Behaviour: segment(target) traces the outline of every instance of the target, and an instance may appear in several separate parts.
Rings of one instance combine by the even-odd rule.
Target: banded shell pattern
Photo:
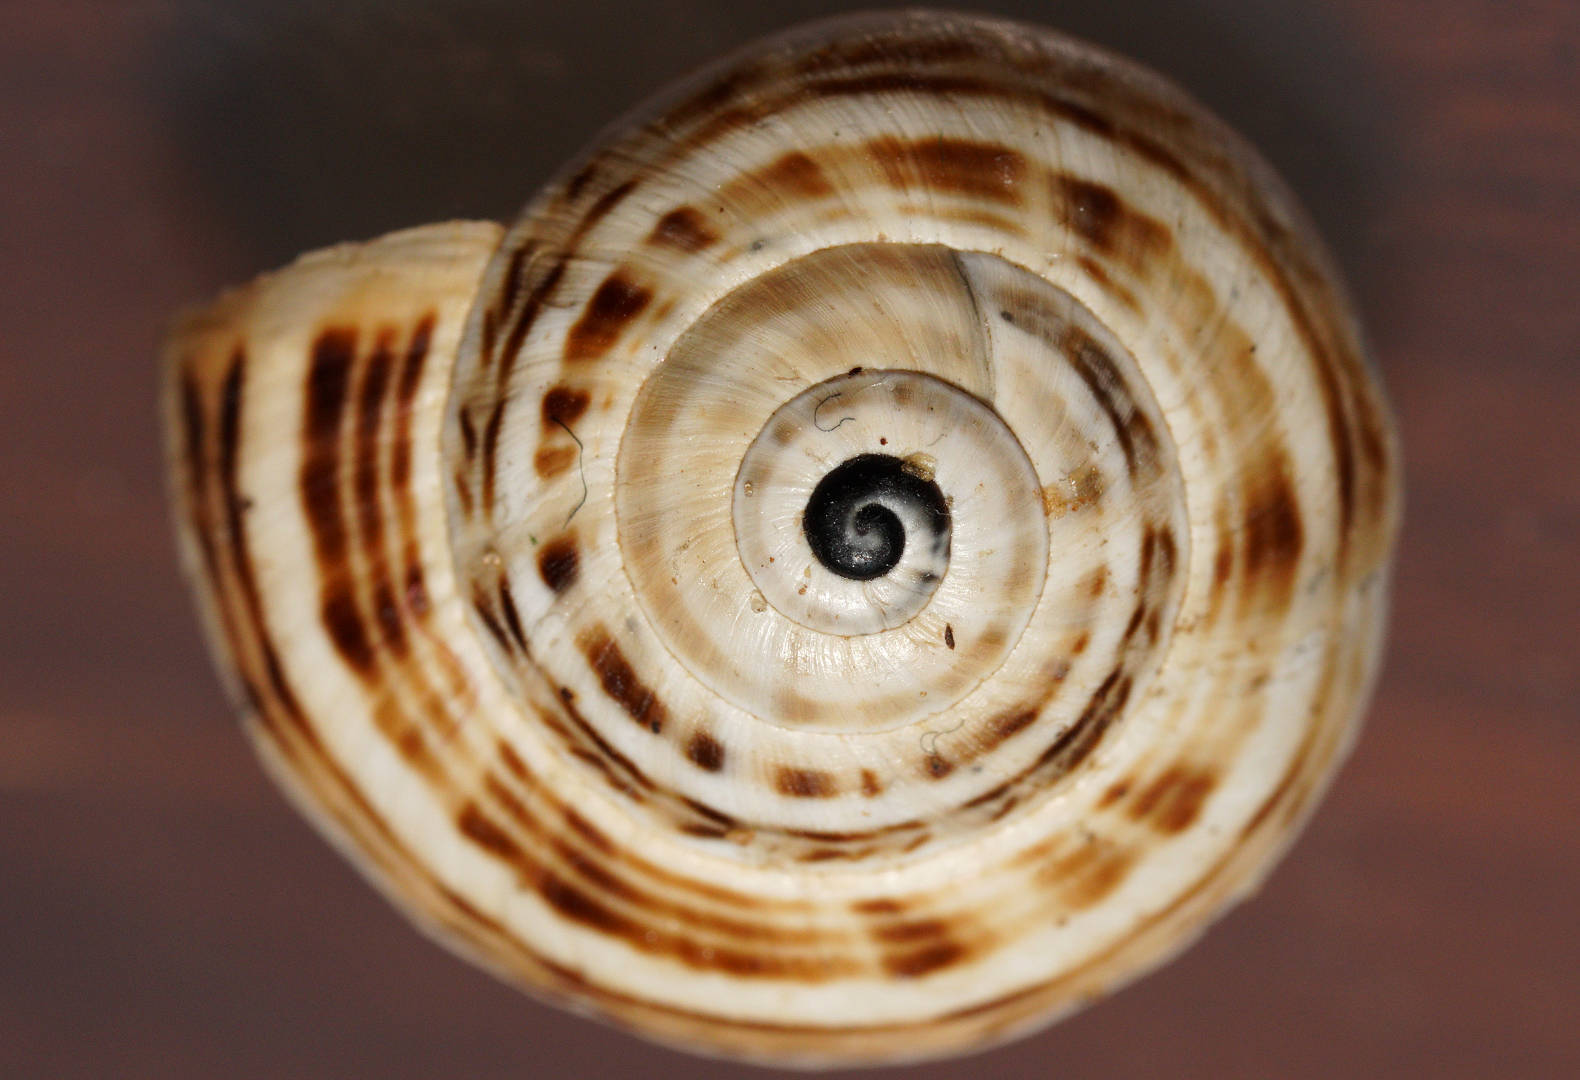
[[[462,953],[540,996],[692,1050],[806,1065],[903,1060],[962,1052],[1038,1026],[1163,961],[1260,880],[1311,808],[1349,744],[1377,667],[1398,495],[1392,429],[1340,287],[1290,195],[1239,139],[1155,75],[1042,29],[965,16],[903,14],[822,24],[759,44],[690,80],[615,129],[543,191],[517,224],[444,223],[316,253],[184,320],[167,345],[168,446],[185,554],[225,671],[264,761],[293,798],[417,922]]]

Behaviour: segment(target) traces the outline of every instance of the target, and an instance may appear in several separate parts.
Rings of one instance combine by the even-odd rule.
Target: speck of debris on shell
[[[910,455],[903,459],[902,466],[904,471],[926,481],[935,481],[937,461],[933,456],[925,453],[918,452]]]

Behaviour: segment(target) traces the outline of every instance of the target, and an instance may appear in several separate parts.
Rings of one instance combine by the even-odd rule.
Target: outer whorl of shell
[[[188,559],[256,742],[294,796],[413,918],[476,961],[548,998],[699,1050],[801,1063],[892,1060],[958,1052],[1038,1025],[1162,961],[1262,878],[1348,747],[1378,659],[1396,503],[1393,437],[1347,307],[1289,196],[1245,147],[1176,91],[1128,64],[1038,29],[958,16],[901,16],[829,24],[761,45],[690,82],[612,134],[544,192],[515,227],[443,224],[305,258],[186,323],[169,346],[170,449]]]

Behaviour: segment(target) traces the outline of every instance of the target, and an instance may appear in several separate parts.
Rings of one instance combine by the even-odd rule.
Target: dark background
[[[455,215],[507,216],[596,129],[665,81],[751,36],[841,4],[590,0],[124,3],[0,1],[0,921],[0,1075],[8,1077],[523,1077],[768,1075],[672,1053],[536,1005],[450,957],[411,930],[293,814],[261,775],[221,699],[174,563],[159,466],[153,354],[168,314],[310,247]],[[1354,285],[1402,426],[1409,479],[1389,661],[1365,736],[1310,829],[1261,893],[1171,967],[1042,1035],[966,1062],[914,1069],[914,1076],[1553,1077],[1580,1075],[1580,659],[1580,418],[1580,5],[1571,0],[1081,2],[995,5],[1109,45],[1173,76],[1257,143],[1308,203]]]

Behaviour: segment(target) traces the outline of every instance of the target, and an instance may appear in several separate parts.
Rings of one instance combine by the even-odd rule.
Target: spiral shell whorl
[[[258,737],[283,778],[400,902],[451,943],[522,984],[664,1038],[719,1052],[814,1063],[954,1053],[1046,1020],[1166,957],[1266,872],[1342,757],[1376,668],[1397,499],[1392,435],[1339,290],[1287,194],[1235,137],[1153,76],[1044,31],[962,16],[883,16],[814,28],[758,46],[686,85],[614,132],[539,197],[500,243],[489,226],[432,227],[299,265],[190,326],[172,345],[172,447],[192,563]]]

